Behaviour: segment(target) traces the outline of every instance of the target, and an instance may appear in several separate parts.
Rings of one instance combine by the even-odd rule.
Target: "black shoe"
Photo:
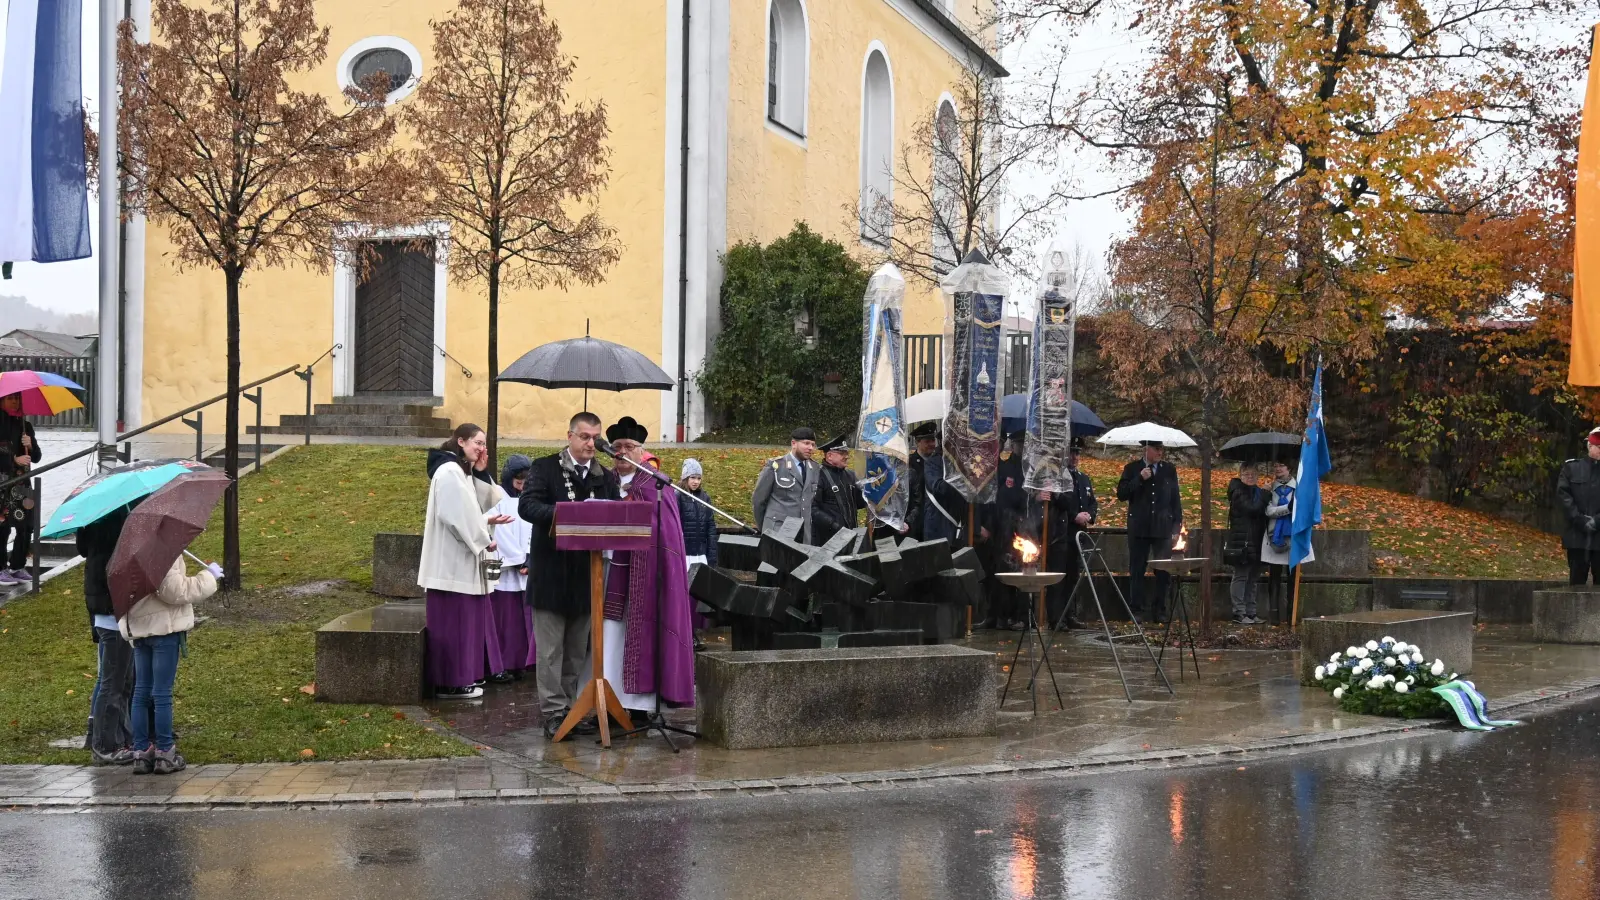
[[[512,682],[516,679],[511,672],[507,671],[492,674],[488,680],[492,683],[504,685]]]
[[[585,718],[577,723],[573,728],[571,733],[579,735],[595,735],[599,733],[598,721],[594,718]]]
[[[703,640],[697,636],[694,638],[693,647],[694,652],[704,652],[707,648],[707,646]]]
[[[561,726],[562,718],[553,718],[546,721],[543,726],[544,736],[552,742],[556,740],[556,734]],[[570,739],[571,735],[570,733],[562,740]]]
[[[1085,630],[1088,626],[1076,619],[1069,616],[1065,621],[1065,630]]]
[[[467,687],[435,687],[435,699],[442,701],[470,700],[482,697],[483,689],[477,685]]]

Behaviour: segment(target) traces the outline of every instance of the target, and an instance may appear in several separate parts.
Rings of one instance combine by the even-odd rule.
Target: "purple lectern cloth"
[[[507,669],[522,669],[532,666],[536,658],[532,625],[532,608],[527,605],[525,591],[508,591],[496,589],[489,594],[500,655]]]
[[[497,638],[491,601],[488,595],[472,595],[431,589],[426,591],[426,614],[427,636],[426,668],[430,684],[443,687],[466,687],[490,674],[506,670]]]
[[[589,502],[562,502],[556,504],[554,527],[557,549],[567,551],[625,550],[649,549],[653,511],[648,503],[621,501],[593,501]]]

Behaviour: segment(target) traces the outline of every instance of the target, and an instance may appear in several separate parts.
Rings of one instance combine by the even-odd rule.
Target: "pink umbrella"
[[[81,408],[85,404],[70,392],[87,390],[69,379],[53,373],[28,370],[0,372],[0,397],[13,394],[21,395],[23,415],[50,416],[70,409]]]

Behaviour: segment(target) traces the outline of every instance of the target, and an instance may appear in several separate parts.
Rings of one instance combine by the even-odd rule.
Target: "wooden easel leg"
[[[597,684],[604,683],[591,680],[582,690],[554,737],[554,742],[558,743],[566,738],[576,724],[582,721],[587,714],[595,709],[595,692]]]

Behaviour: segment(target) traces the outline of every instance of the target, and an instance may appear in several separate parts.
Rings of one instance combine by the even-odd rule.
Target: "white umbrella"
[[[1098,439],[1100,444],[1110,446],[1137,446],[1145,442],[1158,442],[1167,447],[1196,447],[1196,442],[1183,432],[1179,430],[1149,422],[1110,429]]]
[[[921,392],[905,399],[903,405],[904,420],[907,424],[933,420],[941,420],[946,416],[949,405],[949,391],[945,389],[930,389]]]

